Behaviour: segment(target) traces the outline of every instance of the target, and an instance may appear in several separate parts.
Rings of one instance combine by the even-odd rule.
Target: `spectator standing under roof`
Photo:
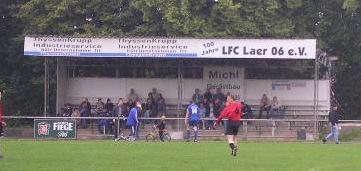
[[[133,106],[135,101],[140,100],[138,95],[136,93],[134,89],[132,88],[131,87],[130,92],[127,97],[128,103],[130,106]]]
[[[263,95],[260,102],[260,107],[258,119],[262,119],[263,112],[266,111],[266,118],[268,118],[269,117],[270,103],[268,98],[266,94],[263,94]]]
[[[159,94],[156,88],[153,88],[151,94],[152,92],[152,97],[154,98],[155,102],[158,102],[161,96],[160,92]]]
[[[216,94],[214,95],[214,99],[219,99],[221,103],[225,103],[226,101],[226,97],[223,93],[221,88],[217,88],[216,90]]]
[[[114,106],[114,104],[112,103],[110,98],[107,98],[107,100],[104,106],[104,116],[107,117],[112,117],[112,113]],[[109,130],[110,133],[113,133],[113,131],[112,127],[114,123],[113,123],[111,119],[107,121],[108,124],[106,129]]]
[[[197,87],[195,90],[195,93],[193,94],[192,99],[195,99],[195,102],[199,107],[200,103],[202,103],[203,99],[203,95],[201,94],[199,89]]]
[[[147,117],[151,117],[152,109],[153,106],[152,101],[151,99],[147,99],[145,106],[145,108],[144,117],[149,118]]]
[[[206,107],[206,118],[208,119],[206,123],[207,130],[208,129],[215,129],[213,125],[214,123],[214,119],[216,119],[214,112],[214,103],[212,100],[208,102],[205,107]]]
[[[212,91],[211,93],[211,88],[207,88],[207,89],[203,96],[204,99],[207,99],[207,101],[211,101],[213,98]]]
[[[152,93],[148,93],[148,96],[146,104],[146,112],[148,109],[148,113],[144,114],[148,116],[149,114],[149,117],[155,117],[157,114],[157,104],[155,100],[155,98],[154,98]]]
[[[157,105],[158,114],[157,118],[158,117],[165,115],[166,115],[166,107],[165,100],[164,98],[160,98]]]
[[[114,139],[116,140],[118,138],[119,130],[125,125],[124,121],[126,120],[120,118],[127,114],[127,110],[126,106],[125,106],[122,98],[119,98],[118,102],[113,109],[112,114],[113,117],[117,117],[117,119],[113,119],[113,127]]]
[[[105,104],[103,103],[101,98],[98,98],[96,103],[95,106],[96,106],[95,111],[97,115],[98,116],[99,116],[103,113],[104,113],[105,110],[104,107]]]
[[[113,111],[114,105],[111,101],[112,100],[108,98],[106,103],[104,107],[105,108],[105,112],[107,113],[111,113]]]
[[[201,123],[200,122],[202,129],[206,129],[206,121],[204,119],[206,116],[206,108],[204,103],[200,103],[199,108],[199,112],[201,120],[200,119]]]
[[[82,102],[79,107],[80,116],[83,117],[89,117],[90,115],[91,110],[91,106],[87,98],[84,98]],[[81,126],[84,130],[85,129],[88,127],[88,120],[86,119],[81,119]]]
[[[222,101],[218,98],[215,98],[213,105],[213,109],[214,115],[217,119],[223,109],[223,105]]]
[[[64,107],[63,117],[71,117],[73,112],[73,110],[72,106],[68,103],[66,103]]]
[[[275,95],[272,100],[270,109],[271,111],[271,118],[278,117],[280,116],[280,103],[277,97]]]

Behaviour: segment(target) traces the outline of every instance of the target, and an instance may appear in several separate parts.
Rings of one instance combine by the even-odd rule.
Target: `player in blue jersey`
[[[186,135],[187,141],[190,141],[191,139],[191,129],[193,129],[194,133],[194,142],[198,142],[198,127],[200,120],[200,114],[198,105],[194,102],[196,102],[194,98],[191,103],[187,108],[185,120],[185,122],[187,130]]]
[[[127,121],[126,125],[130,130],[131,128],[131,134],[129,135],[135,138],[136,138],[138,130],[139,123],[138,116],[140,115],[142,108],[140,100],[135,102],[135,107],[133,107],[130,111]]]

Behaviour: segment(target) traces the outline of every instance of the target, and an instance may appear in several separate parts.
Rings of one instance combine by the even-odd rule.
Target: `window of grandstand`
[[[183,72],[182,74],[183,78],[190,79],[202,79],[203,77],[203,68],[201,67],[184,67],[182,71]]]
[[[178,68],[180,68],[182,78],[187,79],[198,79],[203,78],[203,70],[205,66],[221,66],[225,65],[245,68],[245,79],[314,79],[314,62],[306,60],[295,60],[291,61],[283,60],[272,60],[268,59],[260,60],[249,60],[243,59],[239,60],[225,59],[184,59],[180,60],[176,59],[135,59],[137,58],[129,59],[125,58],[123,59],[68,59],[66,64],[69,77],[97,77],[120,78],[154,78],[177,79],[179,73]],[[319,75],[319,79],[324,79],[327,71],[324,67],[320,66]]]
[[[73,67],[68,67],[68,76],[71,77],[97,77],[120,78],[175,78],[173,79],[178,78],[178,70],[177,68],[167,67],[125,67],[103,66],[92,67],[86,66],[75,66]]]
[[[305,69],[298,70],[290,68],[246,68],[246,75],[245,75],[247,79],[312,79],[314,76],[314,71],[312,68],[308,69],[303,68]]]
[[[91,66],[79,66],[75,67],[68,67],[68,76],[71,77],[109,77],[111,78],[116,76],[115,68],[111,67]]]

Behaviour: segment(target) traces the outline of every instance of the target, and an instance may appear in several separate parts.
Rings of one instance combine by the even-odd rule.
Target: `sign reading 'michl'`
[[[239,67],[235,67],[213,66],[206,66],[208,67],[204,67],[203,74],[203,88],[206,89],[220,89],[225,93],[231,93],[231,94],[236,96],[237,99],[243,99],[244,94],[244,68]]]
[[[76,137],[76,121],[74,120],[62,120],[56,119],[58,120],[40,119],[35,119],[34,122],[34,138],[41,138],[70,139],[75,139]]]
[[[178,38],[88,38],[66,37],[48,37],[36,36],[30,37],[26,36],[24,46],[24,54],[28,56],[55,56],[78,57],[146,57],[169,58],[268,58],[291,59],[315,59],[316,51],[316,39],[200,39]]]

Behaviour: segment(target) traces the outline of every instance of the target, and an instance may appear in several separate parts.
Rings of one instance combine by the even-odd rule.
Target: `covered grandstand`
[[[262,95],[266,94],[271,98],[276,95],[280,100],[283,107],[284,119],[303,119],[311,121],[312,133],[317,129],[316,120],[325,120],[330,106],[330,83],[327,71],[319,72],[319,63],[316,51],[316,40],[306,39],[302,40],[256,39],[195,39],[173,38],[91,38],[40,36],[27,36],[25,40],[24,54],[33,57],[44,57],[45,60],[56,59],[57,69],[57,116],[62,112],[62,108],[66,102],[78,107],[83,97],[88,98],[93,105],[97,98],[110,98],[114,102],[120,97],[126,97],[130,89],[134,89],[144,102],[149,92],[155,87],[164,96],[167,106],[167,116],[171,118],[182,118],[184,108],[189,102],[196,88],[200,89],[202,93],[208,88],[221,88],[225,94],[229,92],[251,106],[253,110],[257,113]],[[179,122],[174,128],[181,129]]]

